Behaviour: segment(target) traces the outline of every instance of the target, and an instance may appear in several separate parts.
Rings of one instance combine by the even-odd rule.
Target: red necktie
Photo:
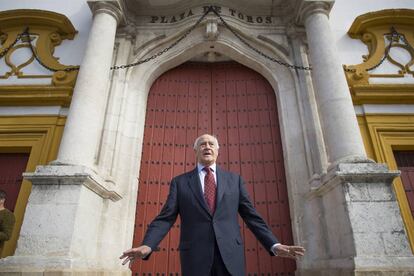
[[[203,169],[206,173],[204,180],[204,196],[211,213],[212,214],[213,214],[215,210],[216,198],[216,186],[214,176],[211,170],[212,169],[208,167],[204,167]]]

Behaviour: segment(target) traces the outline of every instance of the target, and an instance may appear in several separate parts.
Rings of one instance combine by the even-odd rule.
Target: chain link
[[[408,42],[405,36],[406,35],[401,35],[401,38],[403,42],[404,42],[406,46],[408,46],[411,50],[412,51],[414,52],[414,47],[410,44]]]
[[[393,43],[395,39],[399,39],[397,40],[398,42],[400,38],[408,48],[409,47],[414,53],[414,49],[413,46],[409,44],[407,40],[403,34],[398,33],[394,27],[391,27],[391,33],[385,35],[391,35],[390,39],[389,37],[390,43],[385,49],[384,54],[384,55],[380,61],[375,65],[369,68],[365,69],[365,71],[371,71],[379,67],[389,56],[390,51],[393,46]],[[347,72],[355,72],[355,69],[344,68],[346,69],[343,69]]]
[[[14,47],[17,42],[21,39],[21,35],[23,34],[18,34],[16,37],[16,38],[13,43],[12,43],[7,47],[0,53],[0,59],[4,57],[9,51],[10,49]]]
[[[254,47],[233,30],[222,17],[214,8],[213,6],[209,6],[209,7],[203,14],[196,22],[193,26],[188,29],[185,33],[170,45],[159,52],[147,58],[138,61],[134,63],[127,64],[121,65],[115,65],[110,68],[111,70],[124,69],[142,64],[150,61],[162,55],[173,48],[190,34],[201,22],[210,12],[213,12],[220,20],[226,28],[244,44],[251,49],[263,57],[274,62],[278,64],[292,69],[305,70],[312,70],[312,68],[308,67],[293,65],[279,60],[269,56],[258,49]],[[39,64],[48,70],[53,72],[60,71],[65,71],[67,72],[79,70],[81,66],[72,66],[62,69],[56,69],[49,66],[43,63],[38,56],[32,44],[29,32],[28,26],[23,33],[19,34],[14,42],[0,53],[0,58],[6,55],[9,50],[20,40],[24,37],[26,38],[30,49],[34,57]]]
[[[377,68],[388,58],[390,50],[393,44],[395,38],[399,39],[402,35],[397,32],[394,27],[391,27],[391,34],[390,43],[385,50],[383,58],[375,65],[365,70],[367,71],[371,71]]]
[[[303,66],[293,65],[279,60],[269,56],[258,49],[254,47],[243,38],[232,28],[229,25],[215,9],[213,9],[213,11],[227,29],[235,36],[244,44],[252,50],[254,51],[263,57],[285,67],[297,70],[312,70],[312,68]]]
[[[191,28],[190,28],[179,38],[169,46],[157,53],[143,60],[138,61],[134,63],[122,65],[117,66],[117,65],[111,67],[112,70],[123,69],[142,64],[147,62],[160,56],[174,47],[181,41],[186,37],[199,25],[206,15],[212,12],[218,17],[225,27],[243,43],[248,47],[263,57],[281,65],[292,69],[305,70],[312,70],[312,68],[308,67],[293,65],[276,59],[267,55],[256,48],[255,48],[245,40],[230,27],[216,10],[213,6],[210,6],[204,13]]]
[[[212,5],[211,7],[210,5],[209,9],[204,12],[204,13],[191,28],[190,28],[180,37],[169,46],[165,48],[159,52],[145,59],[138,61],[134,63],[122,65],[117,66],[117,65],[111,67],[110,69],[112,70],[123,69],[139,65],[145,63],[154,59],[160,56],[168,51],[174,47],[185,38],[198,26],[208,13],[210,13],[213,9]]]
[[[37,62],[42,66],[48,70],[53,72],[62,71],[68,72],[72,71],[76,71],[80,69],[80,66],[72,66],[62,69],[57,69],[50,67],[42,62],[38,56],[31,42],[31,40],[29,32],[29,28],[27,27],[23,33],[21,34],[24,35],[27,40],[27,42],[32,53]]]

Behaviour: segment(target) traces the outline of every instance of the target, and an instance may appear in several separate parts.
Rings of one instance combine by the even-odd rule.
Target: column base
[[[93,272],[104,271],[121,271],[122,267],[118,258],[124,249],[119,240],[123,225],[122,216],[122,206],[116,201],[122,198],[114,189],[116,186],[106,182],[92,170],[84,166],[62,165],[51,165],[47,166],[37,166],[35,173],[27,173],[23,176],[32,182],[32,188],[25,214],[15,255],[5,259],[0,260],[0,274],[9,273],[27,273],[31,271],[36,275],[59,275],[63,273],[67,275],[88,275]],[[87,274],[72,274],[74,273],[89,273]]]
[[[341,163],[321,178],[321,182],[308,194],[307,221],[309,228],[304,232],[308,243],[308,254],[298,271],[298,275],[317,275],[326,276],[337,275],[341,276],[356,275],[414,275],[414,257],[412,253],[397,201],[392,186],[393,179],[399,175],[399,171],[390,171],[385,164],[367,163]]]
[[[130,276],[132,272],[128,269],[122,270],[96,269],[41,269],[37,267],[18,267],[10,268],[6,267],[0,267],[0,275],[5,276]]]
[[[31,173],[24,173],[23,176],[25,179],[29,180],[35,185],[83,185],[100,196],[105,199],[109,199],[113,201],[119,201],[122,197],[115,191],[111,181],[107,181],[103,179],[93,170],[87,167],[79,165],[68,165],[60,163],[55,164],[46,166],[37,166],[35,172]]]
[[[28,256],[11,256],[0,260],[0,275],[15,276],[19,275],[26,276],[32,275],[37,276],[73,276],[95,276],[99,275],[106,276],[130,276],[132,271],[127,267],[119,266],[119,269],[99,267],[97,263],[92,263],[79,258],[67,257],[50,257]]]

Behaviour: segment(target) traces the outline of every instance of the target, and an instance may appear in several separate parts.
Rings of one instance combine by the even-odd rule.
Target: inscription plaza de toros
[[[257,24],[272,24],[273,20],[271,16],[257,16],[247,15],[232,8],[226,8],[219,6],[213,6],[217,13],[233,17],[246,23]],[[176,15],[168,16],[154,15],[150,16],[149,23],[175,23],[183,20],[196,14],[202,14],[206,12],[211,7],[207,6],[203,6],[199,12],[198,8],[196,9],[190,9],[181,13]]]

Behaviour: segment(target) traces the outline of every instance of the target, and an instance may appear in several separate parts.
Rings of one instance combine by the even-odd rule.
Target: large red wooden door
[[[169,189],[169,182],[172,177],[192,169],[196,166],[193,145],[195,138],[204,133],[211,133],[217,136],[220,144],[218,165],[228,170],[240,173],[246,181],[246,185],[255,206],[277,236],[283,243],[292,244],[292,237],[282,151],[275,94],[268,82],[256,72],[236,63],[205,64],[201,63],[186,63],[165,73],[153,84],[148,99],[139,185],[134,241],[134,246],[139,245],[148,225],[160,210],[166,199]],[[139,261],[133,267],[134,275],[146,275],[161,276],[180,275],[179,254],[178,250],[180,222],[178,220],[160,245],[160,251],[152,255],[149,261]],[[271,275],[293,275],[295,265],[294,261],[269,256],[267,249],[262,248],[252,234],[241,221],[246,257],[247,274],[252,276]]]
[[[20,189],[23,180],[22,173],[25,172],[29,156],[29,153],[0,153],[0,189],[5,191],[7,194],[7,199],[5,205],[6,208],[12,211],[14,211],[15,206]]]

